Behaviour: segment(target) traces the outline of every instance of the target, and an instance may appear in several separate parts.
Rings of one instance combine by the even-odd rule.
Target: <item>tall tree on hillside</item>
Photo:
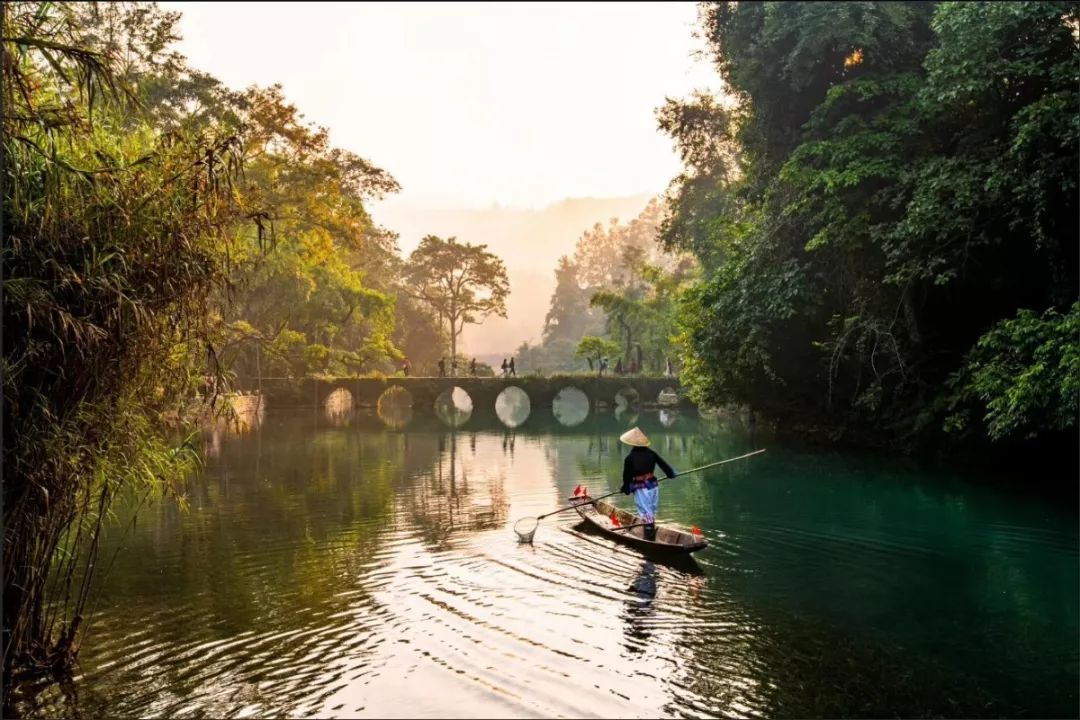
[[[589,300],[591,291],[581,286],[578,277],[577,265],[567,256],[561,256],[555,270],[556,286],[553,292],[543,331],[543,340],[545,344],[565,339],[577,341],[586,334],[592,334],[599,329],[592,326],[599,324],[595,311],[590,307]]]
[[[664,209],[659,200],[654,198],[637,217],[624,224],[613,218],[607,228],[597,222],[591,230],[586,231],[576,243],[573,258],[579,280],[589,287],[610,287],[626,280],[631,271],[624,261],[625,250],[629,247],[639,248],[650,257],[657,254],[656,240]]]
[[[410,256],[405,269],[405,278],[413,296],[429,306],[448,327],[452,357],[457,357],[457,341],[466,323],[475,323],[492,314],[506,318],[506,300],[510,290],[506,269],[502,260],[486,250],[487,246],[458,242],[453,236],[445,240],[428,234]]]

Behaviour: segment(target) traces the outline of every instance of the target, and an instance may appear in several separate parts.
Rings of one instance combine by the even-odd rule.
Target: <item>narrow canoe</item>
[[[587,497],[570,497],[570,501],[582,519],[606,535],[616,540],[645,552],[686,554],[696,552],[707,547],[707,542],[704,537],[670,525],[656,525],[656,541],[644,539],[644,527],[640,526],[642,522],[639,516],[617,508],[602,500],[592,500]],[[618,521],[618,526],[614,525],[610,519],[613,512]],[[619,531],[615,527],[626,527],[630,529]]]

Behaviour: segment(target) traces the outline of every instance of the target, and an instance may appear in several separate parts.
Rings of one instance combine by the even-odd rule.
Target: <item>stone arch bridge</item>
[[[612,407],[620,391],[640,404],[657,404],[662,390],[674,390],[677,397],[675,404],[684,407],[692,406],[685,398],[678,379],[665,377],[556,375],[549,377],[526,376],[516,377],[421,377],[262,379],[262,389],[269,408],[323,407],[332,393],[340,389],[348,390],[352,407],[374,407],[386,391],[397,386],[409,392],[414,410],[433,410],[437,397],[458,386],[470,395],[474,410],[493,410],[498,395],[508,387],[518,387],[528,395],[532,408],[550,408],[555,396],[565,388],[578,388],[589,400],[590,410],[595,410],[600,402]]]

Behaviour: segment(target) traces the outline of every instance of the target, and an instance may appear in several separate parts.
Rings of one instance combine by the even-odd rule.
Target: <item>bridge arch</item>
[[[472,415],[475,409],[474,402],[467,390],[456,384],[446,389],[437,396],[434,402],[434,412],[439,419],[451,427],[456,428],[464,426]]]
[[[551,401],[551,410],[556,420],[561,424],[568,427],[574,427],[585,421],[592,409],[593,403],[585,392],[575,385],[567,384],[555,393]]]
[[[642,401],[642,394],[632,384],[628,384],[617,390],[611,400],[613,408],[621,405],[630,408],[634,408],[639,407]]]
[[[526,391],[517,385],[506,385],[496,397],[494,408],[495,413],[501,422],[508,427],[515,428],[523,424],[528,418],[532,409],[531,399]]]

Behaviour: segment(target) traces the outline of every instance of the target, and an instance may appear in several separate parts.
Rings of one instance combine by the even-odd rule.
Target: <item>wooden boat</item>
[[[570,497],[569,500],[583,520],[603,534],[646,553],[671,554],[686,554],[696,552],[707,547],[707,542],[703,536],[671,525],[656,525],[656,540],[645,539],[644,534],[645,529],[639,516],[617,508],[602,500],[593,500],[586,496]],[[610,519],[613,513],[619,524],[614,524]],[[619,527],[627,528],[620,531]]]

